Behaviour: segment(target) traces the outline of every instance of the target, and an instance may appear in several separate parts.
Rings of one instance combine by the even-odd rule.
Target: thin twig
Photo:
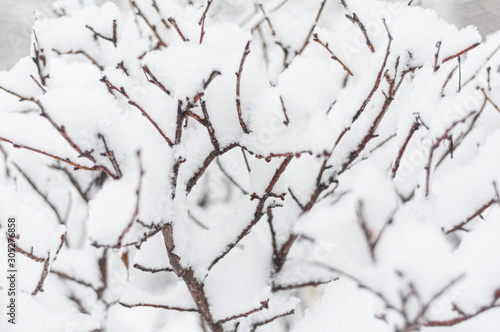
[[[332,59],[338,62],[348,74],[348,75],[353,76],[354,76],[350,69],[337,57],[334,54],[329,47],[327,42],[326,44],[322,42],[319,38],[317,33],[313,34],[313,41],[314,41],[318,43],[326,49],[330,54]]]
[[[239,68],[238,72],[236,74],[237,78],[236,89],[236,103],[238,116],[240,124],[241,127],[246,134],[250,134],[250,130],[247,127],[243,119],[241,107],[240,94],[241,79],[243,70],[243,67],[246,59],[250,52],[250,41],[248,41],[245,47],[245,50],[242,57]]]
[[[311,28],[303,45],[300,50],[297,54],[299,55],[302,54],[305,49],[308,45],[311,37],[313,34],[314,30],[316,27],[318,23],[326,3],[326,0],[323,0],[321,4],[317,14],[314,22]]]

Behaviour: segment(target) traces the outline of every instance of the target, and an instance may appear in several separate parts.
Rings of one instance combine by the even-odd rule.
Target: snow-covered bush
[[[32,56],[19,61],[10,71],[0,73],[0,136],[3,159],[0,193],[1,232],[5,233],[9,216],[19,220],[16,244],[19,262],[19,316],[15,326],[2,317],[2,329],[22,331],[398,331],[494,331],[499,322],[500,274],[500,215],[498,189],[500,162],[499,53],[500,34],[493,35],[482,45],[474,27],[459,30],[439,19],[434,12],[404,3],[361,0],[276,1],[198,0],[132,0],[119,6],[110,2],[99,7],[89,0],[66,0],[54,6],[55,17],[38,20],[33,29]]]

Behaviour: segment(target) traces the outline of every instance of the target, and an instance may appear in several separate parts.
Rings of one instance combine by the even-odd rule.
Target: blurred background
[[[29,54],[30,44],[31,25],[35,17],[35,11],[41,16],[51,15],[50,3],[54,0],[0,0],[0,70],[6,70],[13,66],[18,59],[23,56]],[[441,16],[447,21],[454,24],[459,27],[463,27],[469,25],[476,25],[483,36],[500,29],[500,0],[391,0],[407,3],[411,2],[411,5],[419,5],[437,10]],[[104,0],[100,0],[97,2],[105,2]]]

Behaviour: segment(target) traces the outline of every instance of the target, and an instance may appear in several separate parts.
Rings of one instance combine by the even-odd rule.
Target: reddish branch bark
[[[244,121],[241,108],[240,93],[241,79],[243,71],[243,67],[246,59],[250,52],[250,41],[248,41],[245,48],[238,72],[236,74],[237,78],[236,89],[236,103],[238,116],[240,124],[241,127],[246,134],[250,133],[250,131]]]

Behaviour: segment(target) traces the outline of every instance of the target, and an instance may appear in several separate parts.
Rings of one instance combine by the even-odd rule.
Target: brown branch
[[[63,272],[58,271],[51,269],[50,273],[54,274],[63,279],[69,280],[76,283],[81,285],[92,289],[96,292],[98,292],[97,291],[92,284],[89,283],[79,279],[72,277],[67,274]]]
[[[25,149],[34,152],[50,157],[57,160],[68,164],[72,166],[77,170],[102,171],[114,178],[116,177],[104,166],[100,165],[96,165],[92,167],[88,167],[74,162],[67,158],[63,158],[38,149],[23,145],[17,144],[6,138],[0,137],[0,141],[3,141],[11,144],[15,148]]]
[[[262,5],[263,4],[258,4],[259,9],[260,9],[264,16],[264,20],[267,22],[272,34],[272,36],[276,36],[276,33],[273,26],[271,21],[267,15]],[[260,26],[257,28],[260,29]]]
[[[133,265],[133,267],[139,270],[146,272],[154,273],[163,272],[173,272],[175,271],[171,268],[150,268],[144,267],[137,263]]]
[[[256,323],[254,323],[252,327],[251,332],[255,332],[258,327],[268,324],[277,319],[280,318],[287,316],[292,315],[296,312],[293,309],[289,311],[282,314],[278,315],[266,320]]]
[[[98,133],[98,138],[101,138],[103,142],[105,149],[106,153],[105,155],[107,156],[111,163],[115,171],[116,175],[116,179],[120,179],[122,177],[122,173],[120,169],[119,165],[114,155],[114,151],[108,149],[107,143],[104,136],[100,133]]]
[[[242,114],[240,96],[240,92],[241,78],[245,61],[250,52],[250,41],[248,41],[245,47],[245,50],[242,57],[239,68],[238,72],[236,74],[237,78],[236,89],[236,103],[238,116],[240,124],[241,127],[246,134],[250,134],[250,130],[247,127],[243,119]]]
[[[373,96],[378,89],[379,87],[385,70],[390,53],[393,38],[390,33],[385,24],[385,20],[384,19],[384,24],[387,30],[387,32],[389,40],[385,57],[380,70],[378,74],[373,88],[367,97],[362,104],[360,108],[356,113],[352,120],[352,124],[353,123],[357,120],[371,100]]]
[[[285,119],[283,122],[287,127],[289,123],[289,120],[286,109],[283,98],[281,97],[283,96],[280,96],[280,100]]]
[[[211,142],[214,147],[215,150],[218,151],[220,150],[220,146],[216,137],[215,130],[210,120],[208,112],[205,101],[201,99],[201,102],[200,102],[204,117],[203,122],[203,124],[206,128],[208,132]]]
[[[156,2],[156,0],[152,0],[152,5],[153,7],[161,18],[161,21],[167,30],[171,28],[165,20]]]
[[[432,327],[447,326],[453,326],[468,320],[476,317],[488,310],[498,308],[500,308],[500,304],[495,304],[497,305],[490,305],[481,307],[479,310],[471,314],[463,314],[459,317],[452,319],[444,321],[430,321],[425,323],[424,326]]]
[[[171,95],[170,91],[165,88],[163,84],[159,81],[151,71],[147,65],[144,65],[142,68],[147,80],[151,83],[157,86],[158,87],[169,96]]]
[[[251,169],[245,152],[245,149],[241,148],[242,153],[245,163],[248,173],[251,173]]]
[[[441,48],[442,42],[440,41],[439,40],[436,44],[436,49],[434,65],[434,72],[436,72],[440,67],[440,65],[438,65],[439,55]]]
[[[367,31],[365,27],[356,14],[357,13],[353,13],[351,17],[348,18],[352,19],[352,21],[356,23],[360,29],[366,41],[366,44],[372,53],[375,53],[375,49],[368,36]]]
[[[264,309],[268,309],[269,307],[268,305],[269,299],[261,302],[260,301],[261,306],[252,310],[248,311],[248,312],[237,315],[232,316],[218,321],[217,323],[219,324],[223,324],[229,321],[244,317],[247,317],[252,314],[263,310]]]
[[[123,87],[119,88],[114,85],[108,80],[106,76],[104,76],[100,81],[106,84],[111,89],[119,92],[128,100],[128,104],[129,104],[137,108],[141,113],[155,128],[158,132],[160,134],[170,147],[173,147],[173,143],[171,141],[162,130],[159,126],[149,115],[144,109],[135,102],[130,99],[129,95],[128,95]]]
[[[420,128],[421,124],[418,121],[418,119],[416,119],[410,130],[408,135],[404,142],[399,151],[393,167],[392,170],[392,178],[394,179],[399,168],[401,160],[409,142],[416,131]]]
[[[47,276],[48,276],[50,263],[50,252],[49,250],[47,257],[48,258],[45,258],[43,262],[44,264],[42,273],[39,281],[36,288],[35,289],[32,294],[34,296],[38,294],[38,292],[43,291],[42,287]],[[53,261],[55,261],[58,255],[64,244],[65,240],[65,235],[64,233],[61,237],[61,241],[59,246],[54,256]],[[33,247],[32,250],[33,252]]]
[[[482,88],[480,89],[483,94],[484,95],[486,100],[499,112],[500,112],[500,109],[498,105],[492,101],[490,97],[488,96],[484,90],[484,88]]]
[[[170,263],[176,274],[183,279],[198,309],[196,310],[200,313],[204,320],[213,332],[223,332],[222,325],[215,321],[211,312],[210,311],[210,306],[204,290],[204,284],[196,278],[192,269],[183,267],[181,263],[181,258],[174,253],[176,245],[175,244],[172,224],[167,224],[163,231],[164,241]]]
[[[232,183],[238,188],[239,188],[244,195],[248,195],[249,194],[233,177],[225,170],[220,161],[218,157],[216,158],[216,162],[218,166],[222,173],[226,176],[228,180]]]
[[[472,77],[471,77],[462,85],[464,86],[466,85],[474,79],[476,78],[476,77],[483,68],[488,65],[488,64],[493,57],[500,49],[500,44],[488,57],[483,63],[477,70]]]
[[[42,289],[43,284],[47,276],[49,271],[50,259],[50,253],[49,251],[48,256],[44,261],[43,270],[39,281],[35,289],[32,293],[33,296],[37,295]]]
[[[32,97],[24,97],[19,94],[5,88],[1,87],[0,88],[8,93],[20,98],[20,101],[28,101],[36,104],[40,110],[40,115],[49,121],[53,128],[57,130],[58,132],[75,151],[79,153],[79,157],[84,157],[93,163],[94,163],[94,167],[89,168],[72,162],[68,159],[64,159],[50,154],[37,149],[32,148],[22,145],[18,145],[7,139],[0,137],[0,139],[11,144],[17,148],[22,148],[26,149],[52,157],[56,159],[70,164],[76,168],[80,169],[93,170],[101,170],[108,174],[114,179],[118,177],[102,165],[97,165],[95,159],[92,155],[93,150],[91,151],[83,151],[69,136],[66,131],[64,126],[56,124],[50,115],[46,113],[46,111],[44,107],[40,101],[35,99]]]
[[[323,0],[321,4],[317,14],[314,22],[307,36],[306,40],[303,45],[299,52],[297,53],[298,55],[302,54],[305,49],[308,45],[311,37],[313,34],[314,30],[316,27],[318,23],[326,3],[326,0]]]
[[[89,60],[92,64],[98,68],[101,72],[104,71],[104,67],[100,65],[97,61],[86,52],[82,50],[73,51],[73,50],[62,52],[58,50],[53,48],[52,51],[59,55],[82,55]]]
[[[470,124],[468,129],[465,133],[461,134],[457,140],[456,139],[457,143],[453,145],[453,149],[450,151],[448,148],[441,158],[436,164],[436,169],[443,162],[448,155],[454,152],[457,148],[469,134],[472,130],[478,119],[484,110],[486,105],[487,105],[488,100],[486,98],[483,102],[483,104],[480,109],[474,117]]]
[[[34,76],[30,74],[31,79],[33,80],[42,91],[45,94],[47,91],[46,90],[41,84]]]
[[[116,19],[114,20],[113,21],[113,37],[107,37],[94,30],[93,28],[88,25],[85,26],[85,29],[86,28],[93,32],[95,38],[99,37],[105,40],[109,41],[113,43],[114,47],[117,47],[117,23]]]
[[[186,42],[190,40],[186,38],[185,37],[180,29],[177,24],[174,18],[170,17],[169,16],[168,21],[175,29],[182,40],[184,42]]]
[[[180,168],[180,166],[187,160],[179,156],[173,167],[172,178],[172,194],[171,196],[172,200],[175,198],[177,185],[178,176]]]
[[[118,245],[120,244],[108,245],[100,244],[94,241],[91,245],[97,248],[116,249],[135,246],[138,249],[140,249],[143,243],[147,242],[150,238],[157,234],[165,228],[165,226],[157,226],[159,227],[155,227],[151,228],[154,229],[148,233],[147,232],[143,233],[142,237],[137,240],[138,241],[131,242],[124,244]],[[145,225],[141,223],[140,223],[138,219],[134,220],[142,225]],[[149,228],[151,227],[146,227]]]
[[[153,33],[157,39],[158,41],[158,45],[161,46],[166,47],[167,45],[163,40],[159,34],[157,30],[156,26],[151,24],[148,19],[142,12],[134,0],[129,0],[130,3],[132,8],[136,10],[135,14],[143,19]]]
[[[328,43],[323,43],[319,38],[317,33],[314,33],[313,36],[313,40],[325,48],[330,54],[332,59],[338,62],[348,74],[348,75],[353,76],[354,76],[350,69],[337,57],[334,54],[329,47]]]
[[[342,275],[340,276],[344,276],[358,284],[360,288],[368,290],[370,292],[381,300],[385,305],[387,309],[390,309],[400,313],[400,310],[394,305],[379,291],[375,290],[359,279],[352,275],[330,266],[320,262],[317,263],[317,265],[322,267],[333,272]]]
[[[297,234],[292,233],[287,240],[276,253],[273,257],[274,272],[276,273],[280,272],[286,261],[286,259],[291,248],[298,236]]]
[[[33,181],[16,163],[12,162],[14,166],[20,173],[25,179],[37,194],[41,197],[54,213],[58,221],[61,225],[65,223],[63,219],[61,217],[57,209],[50,200],[49,200],[47,195],[42,193],[35,183]]]
[[[459,67],[460,66],[455,66],[448,76],[443,85],[441,92],[441,96],[444,97],[444,91],[447,85],[452,78],[455,72]]]
[[[129,232],[139,213],[140,200],[141,194],[142,183],[144,172],[142,164],[141,154],[138,150],[137,155],[139,162],[139,178],[138,185],[136,191],[136,203],[132,218],[126,227],[120,235],[117,242],[117,246],[121,248],[123,238],[124,238],[127,233]]]
[[[43,68],[41,67],[45,67],[46,63],[46,58],[44,54],[43,55],[44,50],[40,46],[35,30],[33,30],[34,37],[35,41],[33,43],[34,57],[33,55],[32,59],[35,64],[36,65],[38,74],[40,78],[41,85],[46,86],[46,79],[49,78],[49,74],[45,75],[43,73]]]
[[[48,259],[46,258],[42,258],[35,255],[34,255],[33,251],[33,247],[31,247],[30,252],[28,252],[19,247],[18,245],[14,243],[14,245],[16,252],[17,252],[32,260],[36,262],[42,263],[46,261]],[[10,242],[12,238],[7,236],[7,240]]]
[[[272,247],[273,249],[273,260],[278,254],[278,248],[276,238],[276,233],[274,228],[273,221],[274,218],[272,209],[269,209],[266,214],[267,214],[267,219],[270,230]]]
[[[375,131],[388,109],[391,104],[398,89],[399,85],[396,85],[395,79],[390,83],[389,90],[389,95],[385,97],[385,101],[383,105],[381,110],[378,115],[375,119],[372,125],[365,136],[356,149],[350,153],[347,159],[342,166],[341,170],[339,171],[339,175],[342,174],[364,149],[368,143],[374,136]],[[385,68],[388,57],[390,53],[391,44],[393,39],[389,31],[384,18],[383,22],[386,29],[388,35],[389,41],[387,49],[386,54],[382,68]],[[376,85],[380,83],[381,74],[377,79]],[[359,117],[361,113],[358,111],[357,116]],[[404,79],[403,75],[400,82]],[[374,87],[373,93],[376,89]],[[354,119],[357,119],[356,115]],[[361,110],[365,108],[359,109]],[[373,95],[372,93],[369,94]],[[396,66],[397,69],[397,63]]]
[[[364,237],[369,250],[370,255],[373,262],[376,262],[375,249],[373,238],[373,231],[369,228],[363,212],[363,201],[359,200],[357,205],[357,209],[356,211],[357,217],[360,227],[363,232]]]
[[[140,303],[134,304],[128,304],[120,301],[119,304],[127,308],[140,307],[149,307],[165,309],[170,310],[185,312],[198,312],[198,310],[194,308],[185,308],[172,306],[155,304]]]
[[[227,245],[223,252],[218,256],[214,259],[208,268],[210,270],[223,258],[246,236],[257,223],[261,218],[264,214],[264,210],[265,204],[268,198],[272,196],[272,191],[275,185],[278,181],[285,170],[293,158],[293,156],[287,156],[284,160],[280,166],[275,173],[264,192],[264,195],[260,198],[255,196],[259,201],[256,208],[253,219],[251,221],[242,231],[236,238],[234,241]]]
[[[201,45],[202,44],[205,33],[204,26],[205,28],[205,23],[208,11],[213,1],[214,0],[208,0],[207,3],[207,5],[203,14],[198,23],[201,27],[200,38],[199,44]]]
[[[290,187],[289,186],[288,190],[292,198],[297,204],[301,210],[304,210],[304,206],[299,200]]]
[[[214,150],[206,157],[201,167],[196,171],[192,177],[188,180],[186,190],[188,194],[196,184],[199,179],[204,173],[213,160],[218,156],[222,155],[223,154],[237,146],[236,144],[232,144],[221,150],[219,152]]]
[[[481,207],[472,215],[454,227],[444,233],[449,234],[458,230],[464,230],[464,226],[466,225],[476,217],[478,216],[494,204],[498,202],[498,199],[495,197],[489,201]]]
[[[339,278],[335,278],[331,279],[322,281],[312,281],[294,284],[284,285],[273,285],[272,290],[272,292],[286,291],[300,288],[311,287],[316,287],[321,285],[330,283],[330,282],[339,280]]]
[[[427,197],[429,194],[429,188],[431,167],[434,151],[438,148],[442,141],[443,141],[449,137],[449,134],[453,128],[457,125],[461,123],[464,123],[468,118],[476,113],[477,112],[473,111],[463,118],[463,119],[453,122],[450,126],[444,133],[443,135],[436,140],[436,142],[432,145],[430,149],[429,156],[427,164],[425,168],[426,172],[426,177],[425,196]]]
[[[453,59],[462,55],[479,46],[482,43],[476,43],[471,46],[457,53],[446,58],[442,61],[442,65],[443,64]]]

